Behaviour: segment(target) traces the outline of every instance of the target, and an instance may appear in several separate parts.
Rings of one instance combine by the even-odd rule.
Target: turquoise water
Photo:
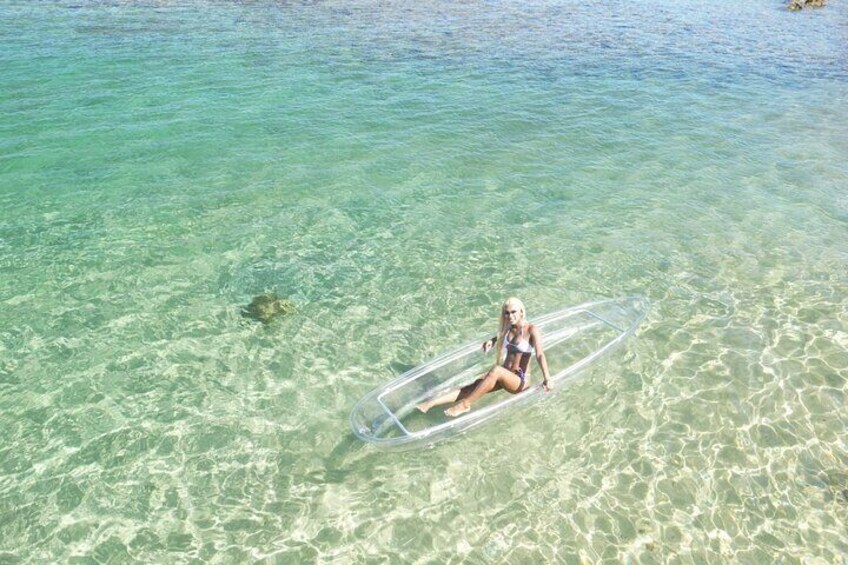
[[[621,562],[843,563],[848,549],[848,384],[848,5],[836,1],[820,11],[788,13],[780,2],[538,2],[260,2],[5,2],[0,5],[0,444],[0,562],[432,562],[436,563]],[[643,293],[654,305],[635,340],[545,403],[434,449],[385,454],[356,442],[347,416],[358,398],[404,370],[493,328],[500,300],[513,293],[525,299],[531,316],[594,298]],[[262,291],[274,291],[296,302],[296,314],[268,328],[244,319],[239,309]]]

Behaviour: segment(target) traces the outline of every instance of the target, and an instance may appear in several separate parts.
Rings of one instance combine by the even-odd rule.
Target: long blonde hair
[[[495,366],[500,365],[504,338],[508,330],[508,315],[506,312],[508,305],[512,304],[520,311],[520,321],[526,320],[526,310],[522,301],[516,297],[509,297],[504,302],[500,311],[500,321],[495,348],[496,346]]]

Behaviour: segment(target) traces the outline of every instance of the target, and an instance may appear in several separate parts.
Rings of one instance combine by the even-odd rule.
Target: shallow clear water
[[[507,562],[839,562],[848,551],[848,412],[848,4],[836,2],[819,11],[791,14],[776,0],[730,6],[704,1],[635,3],[359,2],[4,2],[0,7],[0,456],[0,561],[161,562]],[[387,454],[356,443],[347,418],[357,398],[411,366],[493,328],[499,302],[513,293],[525,299],[531,316],[599,297],[644,294],[654,307],[627,347],[545,402],[434,449]],[[243,319],[239,309],[263,290],[291,297],[298,312],[270,328]]]

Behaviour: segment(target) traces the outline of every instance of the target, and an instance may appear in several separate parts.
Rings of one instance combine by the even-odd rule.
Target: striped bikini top
[[[512,328],[510,326],[507,330],[504,336],[504,348],[507,353],[513,353],[528,354],[533,352],[534,350],[533,346],[529,343],[529,338],[519,335],[514,342],[510,341],[509,334]]]

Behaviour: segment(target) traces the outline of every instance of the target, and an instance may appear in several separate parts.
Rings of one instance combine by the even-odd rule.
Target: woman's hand
[[[545,391],[546,392],[551,392],[552,388],[552,387],[549,381],[548,380],[544,380],[542,384],[543,388]]]
[[[493,338],[483,342],[482,347],[483,352],[486,353],[491,350],[494,346],[497,338]]]

